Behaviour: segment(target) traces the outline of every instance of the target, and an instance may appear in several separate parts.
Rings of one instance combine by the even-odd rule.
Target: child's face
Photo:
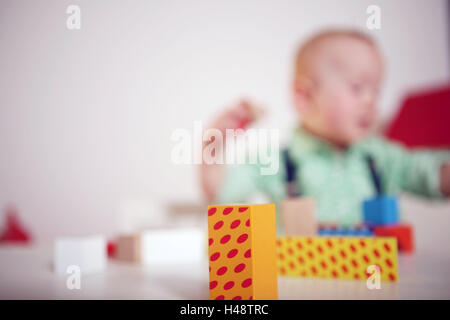
[[[376,119],[376,102],[382,75],[382,60],[377,50],[371,45],[361,40],[349,38],[337,38],[324,41],[318,49],[313,64],[314,75],[311,80],[311,87],[307,101],[307,106],[301,109],[303,122],[312,131],[322,137],[338,145],[347,146],[365,137],[374,126]]]

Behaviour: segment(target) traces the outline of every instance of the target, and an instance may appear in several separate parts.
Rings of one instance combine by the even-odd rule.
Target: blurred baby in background
[[[316,215],[319,223],[334,223],[350,226],[359,224],[362,220],[362,200],[375,196],[375,190],[367,159],[372,158],[386,193],[396,193],[403,190],[427,197],[440,198],[450,195],[450,152],[421,150],[413,152],[373,134],[377,118],[377,100],[383,76],[383,58],[374,41],[362,32],[344,30],[329,30],[316,35],[303,44],[297,54],[292,88],[294,104],[299,116],[299,125],[294,129],[286,150],[280,157],[289,157],[289,161],[295,168],[295,183],[303,195],[315,198],[317,202]],[[224,203],[246,203],[254,194],[264,193],[277,205],[287,196],[286,181],[286,167],[281,165],[276,175],[261,175],[257,165],[244,164],[229,168],[219,164],[203,164],[201,168],[201,179],[203,190],[209,202]],[[238,128],[243,121],[253,119],[254,107],[244,100],[217,117],[210,127],[223,131]],[[281,164],[287,162],[282,159]]]

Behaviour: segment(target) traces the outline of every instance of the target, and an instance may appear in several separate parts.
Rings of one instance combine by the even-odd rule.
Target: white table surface
[[[207,260],[197,264],[164,266],[147,266],[127,264],[109,260],[106,270],[98,274],[81,276],[81,290],[69,290],[66,286],[67,277],[54,274],[52,270],[52,247],[47,245],[35,246],[0,246],[0,299],[208,299],[208,269]],[[448,274],[450,267],[450,203],[433,203],[413,198],[403,197],[401,203],[404,219],[414,224],[416,235],[416,254],[399,256],[399,283],[382,282],[379,290],[368,290],[364,281],[283,277],[278,278],[279,299],[450,299],[450,278]]]

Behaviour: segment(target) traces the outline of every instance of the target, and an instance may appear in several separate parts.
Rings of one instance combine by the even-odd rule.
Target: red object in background
[[[117,245],[118,244],[112,241],[108,241],[107,244],[107,254],[109,258],[111,258],[115,256]]]
[[[14,209],[10,208],[6,210],[5,228],[0,236],[0,242],[3,243],[7,242],[10,243],[28,243],[31,241],[31,237],[26,229],[22,226],[18,217],[18,213]]]
[[[251,121],[251,119],[245,118],[247,119],[243,119],[239,121],[237,125],[237,129],[243,129],[245,130],[248,126]]]
[[[245,130],[251,123],[257,120],[263,116],[264,112],[264,110],[252,104],[248,101],[246,100],[242,100],[239,105],[240,108],[242,108],[246,109],[246,115],[244,118],[242,114],[240,114],[241,118],[239,118],[237,123],[236,126],[237,129],[241,129]]]
[[[379,226],[375,227],[374,232],[376,236],[389,236],[397,238],[398,247],[399,251],[403,252],[410,253],[414,252],[414,237],[413,230],[412,226],[405,224],[400,224],[398,225],[393,225]]]
[[[399,111],[388,127],[385,133],[387,138],[400,142],[409,147],[450,148],[450,86],[418,94],[414,94],[406,98]]]

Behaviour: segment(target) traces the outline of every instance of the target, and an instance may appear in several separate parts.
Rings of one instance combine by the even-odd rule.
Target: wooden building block
[[[414,235],[412,226],[405,224],[401,224],[397,225],[393,225],[379,226],[375,227],[374,232],[376,236],[388,236],[397,238],[398,247],[399,251],[409,253],[414,252]]]
[[[282,214],[283,235],[291,235],[312,236],[316,235],[318,230],[315,213],[315,201],[313,198],[305,197],[297,197],[293,198],[288,198],[282,201],[281,208]]]
[[[340,226],[337,224],[318,224],[318,235],[332,237],[341,237],[350,236],[365,237],[369,237],[374,235],[373,231],[368,227],[364,225],[350,226]]]
[[[120,236],[117,240],[115,258],[122,261],[140,263],[147,265],[160,264],[197,263],[201,261],[205,256],[205,230],[193,226],[188,228],[166,228],[145,230],[138,233]]]
[[[90,274],[99,272],[105,269],[106,263],[106,242],[103,236],[93,236],[91,237],[61,238],[56,239],[54,245],[54,271],[58,274],[67,274],[67,268],[72,265],[79,266],[81,274]]]
[[[140,263],[142,259],[141,238],[141,233],[136,234],[124,235],[119,236],[117,240],[115,259],[126,262],[131,262]]]
[[[142,232],[141,236],[142,256],[142,263],[148,265],[161,264],[169,264],[167,265],[192,263],[193,264],[199,263],[205,259],[205,241],[206,233],[204,229],[193,227],[187,228],[171,228],[150,230]]]
[[[280,237],[277,241],[277,263],[279,275],[294,276],[313,277],[336,278],[364,280],[371,274],[366,274],[367,268],[371,265],[376,265],[380,268],[382,281],[398,281],[398,265],[397,242],[395,238],[389,237],[319,237]]]
[[[209,206],[208,211],[209,258],[210,298],[217,300],[221,299],[228,300],[277,299],[278,294],[277,283],[276,254],[276,211],[274,203],[261,205]]]
[[[370,199],[366,199],[363,203],[363,211],[364,219],[365,223],[371,226],[386,225],[398,223],[399,219],[399,213],[397,201],[397,197],[386,195],[379,195],[375,197]]]

